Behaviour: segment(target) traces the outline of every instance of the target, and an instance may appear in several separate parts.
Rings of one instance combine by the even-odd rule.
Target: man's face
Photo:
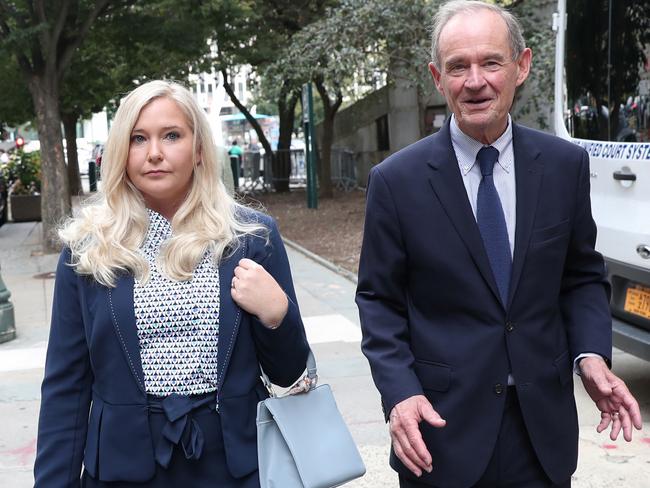
[[[499,15],[488,10],[481,10],[477,12],[457,14],[444,27],[439,38],[439,50],[440,72],[431,62],[429,66],[437,88],[445,97],[449,107],[453,112],[462,131],[473,138],[487,144],[494,142],[504,131],[507,125],[507,116],[513,101],[516,87],[520,86],[527,78],[530,68],[532,53],[527,47],[517,60],[513,61],[505,22]]]

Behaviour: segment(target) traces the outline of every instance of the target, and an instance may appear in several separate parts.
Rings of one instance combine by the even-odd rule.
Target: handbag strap
[[[316,362],[313,352],[310,347],[306,364],[306,376],[298,380],[289,390],[289,394],[294,394],[306,392],[316,387],[318,379]],[[260,363],[261,379],[270,396],[273,397],[278,397],[274,390],[271,382]]]

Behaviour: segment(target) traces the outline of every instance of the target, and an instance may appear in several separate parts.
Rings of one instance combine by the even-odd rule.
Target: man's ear
[[[428,65],[429,70],[431,73],[436,87],[439,92],[444,96],[445,96],[444,90],[440,82],[441,76],[441,72],[435,67],[434,63],[430,62]]]
[[[532,61],[532,50],[529,48],[525,48],[524,50],[517,60],[518,70],[516,86],[521,86],[527,78],[530,72]]]

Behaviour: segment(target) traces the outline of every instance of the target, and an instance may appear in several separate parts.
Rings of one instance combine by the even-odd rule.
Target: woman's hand
[[[241,259],[235,269],[231,285],[231,295],[234,301],[243,309],[249,313],[255,315],[267,328],[276,328],[281,324],[288,310],[288,300],[285,293],[276,281],[261,265],[250,259]]]

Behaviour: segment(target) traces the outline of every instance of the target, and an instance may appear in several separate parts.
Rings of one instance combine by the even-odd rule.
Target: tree
[[[12,57],[6,56],[0,69],[0,92],[3,94],[0,97],[0,125],[15,127],[26,122],[34,119],[34,115],[33,106],[30,93],[22,79],[16,60]]]
[[[229,81],[240,65],[250,65],[259,73],[264,73],[265,68],[274,61],[277,56],[278,46],[286,45],[295,34],[315,19],[322,17],[327,6],[337,4],[335,0],[302,0],[298,2],[287,0],[249,0],[239,1],[225,0],[211,3],[204,16],[215,27],[212,37],[215,42],[217,54],[214,58],[214,68],[221,73],[224,87],[233,102],[244,115],[256,132],[265,152],[271,156],[276,191],[288,191],[290,165],[288,157],[294,125],[294,117],[296,105],[300,97],[300,83],[295,84],[292,79],[282,78],[274,79],[272,83],[263,83],[266,93],[266,97],[275,101],[280,120],[279,138],[277,152],[273,151],[271,145],[256,119],[237,97]]]
[[[81,46],[91,27],[100,14],[123,7],[126,2],[117,0],[109,4],[109,0],[56,0],[48,1],[28,0],[12,2],[0,0],[0,33],[4,37],[0,48],[14,56],[18,64],[24,81],[30,91],[39,132],[42,156],[42,209],[44,250],[54,252],[58,250],[56,231],[56,226],[68,216],[71,208],[68,187],[68,181],[62,147],[60,106],[59,101],[61,81],[70,65],[75,51]]]
[[[269,33],[278,39],[279,43],[274,43],[270,46],[284,45],[291,42],[292,37],[310,24],[323,18],[328,7],[335,7],[339,1],[327,0],[305,0],[298,2],[287,0],[276,0],[272,1],[257,1],[258,7],[265,22],[269,27]],[[291,77],[280,78],[274,83],[264,85],[276,101],[279,118],[279,132],[276,161],[273,173],[280,178],[275,189],[282,191],[289,191],[290,163],[290,149],[294,126],[297,103],[301,96],[301,84]],[[263,69],[272,63],[277,53],[274,51],[259,68]],[[262,45],[269,46],[267,42]]]
[[[430,15],[433,2],[422,0],[407,2],[396,0],[342,0],[336,8],[329,8],[324,17],[308,25],[292,37],[289,45],[281,53],[268,73],[277,79],[290,80],[295,85],[309,81],[314,82],[324,108],[319,170],[319,192],[322,197],[331,197],[333,193],[330,170],[334,123],[336,115],[346,97],[352,100],[374,89],[385,79],[390,83],[400,76],[417,84],[426,70],[424,45],[427,41],[426,22]]]

